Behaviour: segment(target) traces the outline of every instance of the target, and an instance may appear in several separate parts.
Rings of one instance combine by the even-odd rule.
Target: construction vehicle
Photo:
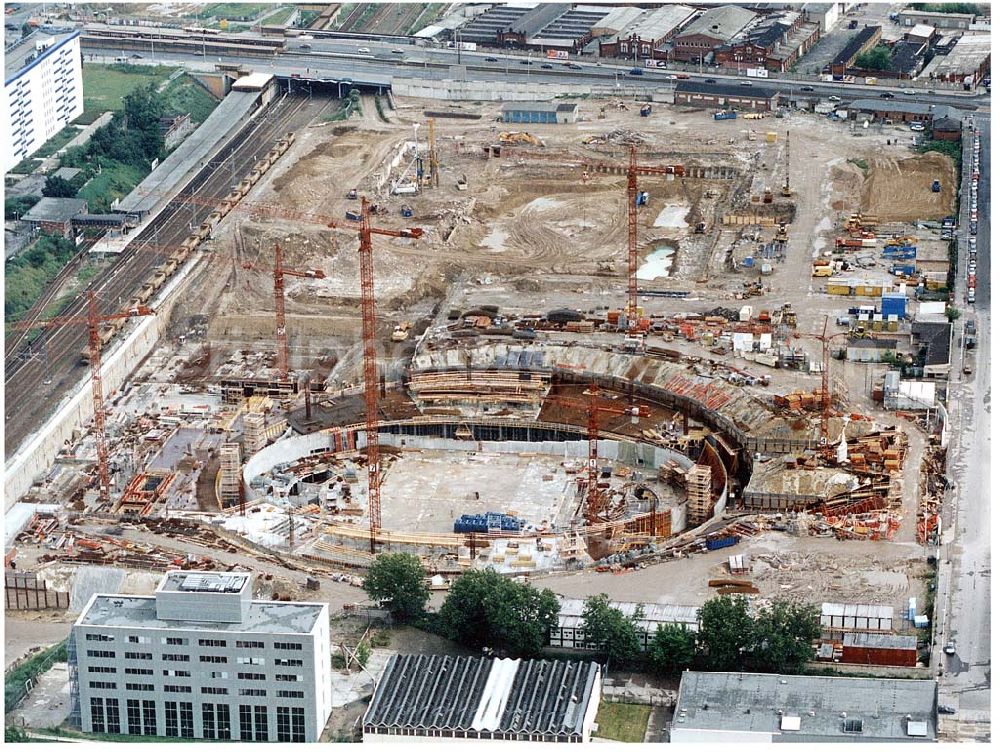
[[[833,267],[827,261],[819,264],[814,264],[812,275],[814,277],[829,277],[833,275]]]
[[[652,108],[651,104],[644,104],[640,110],[640,117],[649,117],[652,112]]]
[[[784,243],[788,243],[787,223],[783,222],[779,222],[778,229],[775,236],[775,241]]]
[[[402,217],[413,217],[413,211],[412,207],[406,204],[402,204],[400,211]]]
[[[771,188],[765,188],[763,194],[762,202],[765,204],[769,204],[773,203],[773,194]]]
[[[501,132],[498,138],[500,144],[508,146],[526,144],[535,146],[544,147],[544,142],[540,139],[527,132]]]
[[[598,118],[599,119],[606,119],[606,111],[605,107],[601,107],[599,111]]]
[[[706,222],[702,221],[696,224],[694,231],[695,234],[705,234],[707,226]]]
[[[713,119],[717,121],[735,119],[737,119],[738,115],[735,111],[720,111],[713,114]]]
[[[456,189],[459,191],[466,191],[468,188],[468,183],[467,176],[463,174],[460,179],[456,183]]]
[[[931,188],[932,192],[937,193],[941,191],[941,184],[939,180],[933,180]]]
[[[345,212],[345,218],[352,221],[361,221],[361,215],[358,211],[349,210]]]
[[[355,188],[353,188],[348,191],[347,196],[348,199],[355,200],[358,198],[358,190]]]

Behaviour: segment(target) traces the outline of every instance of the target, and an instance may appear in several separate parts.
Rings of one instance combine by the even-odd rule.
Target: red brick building
[[[881,634],[860,632],[845,633],[841,661],[845,663],[908,667],[915,667],[917,662],[917,638],[913,635]]]

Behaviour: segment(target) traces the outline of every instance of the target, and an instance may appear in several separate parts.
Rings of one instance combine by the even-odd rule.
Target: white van
[[[364,47],[359,47],[358,50],[358,54],[371,54],[371,52],[370,48]]]

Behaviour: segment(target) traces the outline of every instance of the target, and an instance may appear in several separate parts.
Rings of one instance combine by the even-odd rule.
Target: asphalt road
[[[293,72],[307,78],[321,78],[389,86],[392,78],[461,79],[475,81],[567,83],[644,88],[668,87],[676,83],[668,71],[644,68],[641,76],[630,75],[631,63],[588,62],[583,58],[560,62],[534,56],[514,55],[497,52],[471,52],[403,45],[311,39],[306,42],[290,41],[288,51],[271,58],[238,55],[206,56],[197,53],[173,52],[143,44],[134,50],[95,47],[84,39],[84,54],[112,57],[122,53],[142,55],[135,62],[150,63],[154,61],[210,69],[220,62],[245,64],[259,71],[270,71],[286,76]],[[835,95],[847,100],[877,95],[883,91],[895,91],[898,99],[973,108],[988,102],[988,96],[964,93],[926,93],[918,89],[916,95],[904,95],[898,86],[871,86],[814,80],[768,79],[766,84],[786,93],[802,94],[802,87],[812,87],[807,95],[818,98]],[[746,77],[708,69],[704,74],[690,73],[689,80],[746,81]],[[580,71],[568,68],[566,62],[580,65]],[[460,57],[465,70],[455,69]],[[310,44],[310,50],[300,49],[299,44]],[[370,49],[371,53],[359,53],[362,48]],[[552,65],[551,69],[543,69],[541,65]]]
[[[965,319],[973,316],[977,322],[978,346],[963,355],[973,361],[973,376],[963,376],[961,358],[956,358],[952,369],[949,413],[953,432],[949,453],[949,474],[956,486],[945,512],[942,541],[937,654],[932,658],[939,664],[941,702],[958,708],[957,736],[983,740],[988,733],[990,716],[991,603],[990,538],[990,407],[990,334],[989,285],[990,139],[988,118],[976,118],[982,141],[979,205],[977,296],[975,306],[967,305],[964,294],[955,297]],[[959,276],[964,273],[968,259],[967,244],[960,243]],[[950,640],[955,642],[955,656],[944,655],[942,646]],[[963,196],[962,218],[967,218],[966,192]]]

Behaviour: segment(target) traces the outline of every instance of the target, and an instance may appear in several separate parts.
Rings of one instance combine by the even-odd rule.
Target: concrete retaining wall
[[[445,100],[500,101],[546,101],[565,95],[626,98],[651,98],[655,102],[673,103],[674,86],[650,87],[624,80],[618,84],[582,84],[527,82],[506,82],[501,85],[497,82],[471,81],[456,78],[444,79],[392,78],[392,93],[396,96],[403,96]]]
[[[65,398],[55,412],[37,432],[28,437],[4,469],[5,512],[30,488],[34,481],[49,470],[58,453],[67,441],[72,441],[76,431],[93,417],[93,403],[89,375],[80,382],[71,395]],[[136,319],[127,325],[127,334],[112,351],[102,354],[102,373],[106,399],[123,384],[134,370],[152,351],[165,332],[175,302],[172,294],[187,278],[197,262],[197,258],[180,270],[150,303],[157,315]]]

